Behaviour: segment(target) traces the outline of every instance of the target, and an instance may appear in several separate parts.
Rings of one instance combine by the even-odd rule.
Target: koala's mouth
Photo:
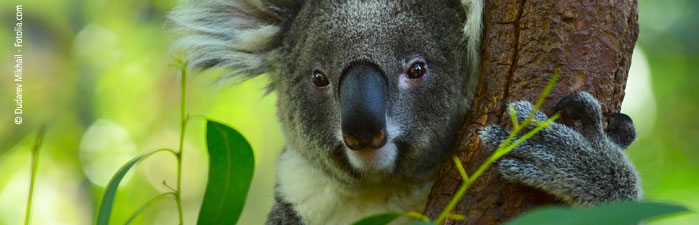
[[[393,171],[398,157],[399,151],[397,145],[390,139],[386,144],[379,148],[374,149],[352,150],[345,148],[344,151],[350,164],[353,168],[363,172],[388,172]]]
[[[383,145],[375,148],[366,146],[366,147],[359,149],[354,149],[349,147],[346,140],[344,141],[340,150],[342,155],[343,154],[352,170],[365,174],[376,174],[374,173],[390,174],[394,173],[400,157],[401,152],[400,147],[397,143],[402,132],[399,124],[393,122],[393,121],[390,117],[386,116],[387,125],[385,129],[386,131],[386,139]],[[340,139],[340,135],[338,135],[338,139]]]

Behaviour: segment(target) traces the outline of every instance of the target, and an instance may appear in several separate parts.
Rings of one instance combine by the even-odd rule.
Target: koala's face
[[[278,93],[279,116],[286,134],[290,151],[296,151],[341,181],[349,183],[383,182],[393,180],[411,180],[428,179],[449,150],[467,112],[473,91],[469,86],[466,41],[462,32],[465,16],[460,2],[443,0],[433,1],[368,1],[307,1],[279,35],[281,44],[275,65],[277,75],[273,77],[272,86]]]

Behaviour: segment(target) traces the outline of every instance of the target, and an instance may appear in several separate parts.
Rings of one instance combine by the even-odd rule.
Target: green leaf
[[[352,224],[355,225],[384,225],[388,224],[399,217],[404,215],[402,213],[388,212],[390,213],[385,213],[377,214],[367,217],[364,218]]]
[[[160,149],[149,153],[143,154],[132,159],[122,166],[110,180],[106,188],[106,190],[103,196],[99,211],[97,216],[96,225],[108,225],[116,194],[117,189],[121,181],[126,174],[135,164],[152,155],[158,152],[165,151],[171,152],[176,155],[172,150],[166,149]]]
[[[559,224],[578,225],[597,224],[616,224],[620,225],[627,224],[637,224],[642,221],[665,215],[688,211],[686,207],[674,204],[653,202],[617,202],[594,207],[581,209],[573,209],[561,207],[547,207],[535,210],[518,217],[507,223],[507,225],[538,225]]]
[[[197,224],[202,225],[210,225],[223,224],[230,225],[236,223],[242,211],[250,185],[252,179],[254,168],[254,158],[252,148],[240,133],[233,129],[225,125],[213,121],[207,120],[207,133],[206,138],[209,157],[209,170],[208,181],[204,198],[198,219]]]
[[[409,224],[410,225],[435,225],[434,223],[426,221],[416,221]]]
[[[39,150],[43,141],[46,129],[46,125],[42,125],[36,137],[35,142],[32,148],[31,155],[32,155],[31,164],[31,170],[30,185],[27,203],[24,225],[28,225],[30,220],[32,204],[33,194],[35,183],[39,159]]]

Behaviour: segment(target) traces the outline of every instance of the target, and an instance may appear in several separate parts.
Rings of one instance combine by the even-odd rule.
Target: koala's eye
[[[317,71],[314,71],[312,81],[315,86],[320,88],[325,87],[329,85],[329,81],[326,75],[321,72]]]
[[[408,78],[415,79],[422,77],[425,73],[426,71],[425,64],[421,62],[415,62],[417,63],[413,63],[409,68],[406,74]]]

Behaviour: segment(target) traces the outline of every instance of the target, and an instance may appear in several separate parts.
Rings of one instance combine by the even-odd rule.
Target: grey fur
[[[182,36],[174,43],[173,48],[187,52],[186,60],[196,69],[205,69],[213,67],[228,68],[227,72],[223,78],[233,78],[237,76],[252,77],[269,71],[272,65],[272,61],[278,54],[278,36],[283,20],[283,14],[275,13],[276,8],[265,5],[262,1],[252,0],[193,0],[184,2],[173,10],[169,17],[176,25],[173,31]]]
[[[481,29],[482,0],[404,0],[396,1],[374,0],[191,0],[178,6],[170,16],[180,37],[173,47],[188,53],[186,58],[195,69],[226,68],[225,78],[247,78],[265,73],[269,75],[271,90],[277,92],[279,118],[288,146],[278,161],[278,165],[303,165],[308,173],[321,174],[323,182],[330,180],[348,196],[368,190],[391,190],[397,192],[414,187],[418,188],[395,194],[400,196],[425,196],[448,152],[470,108],[478,78]],[[592,139],[556,123],[552,129],[543,131],[535,140],[526,142],[499,163],[501,171],[508,179],[544,189],[574,204],[587,204],[638,196],[637,179],[631,166],[621,153],[620,146],[627,146],[634,138],[628,138],[629,125],[620,117],[614,129],[608,130],[615,144],[599,135]],[[395,165],[385,170],[359,170],[348,158],[349,151],[342,141],[338,87],[344,70],[356,62],[369,62],[377,67],[387,80],[386,112],[397,153]],[[275,204],[268,217],[268,224],[323,224],[322,219],[313,220],[299,209],[303,202],[290,196],[303,191],[281,194],[290,186],[320,178],[298,173],[291,179],[281,179],[278,171]],[[401,78],[412,60],[423,60],[427,66],[425,77],[408,84]],[[495,147],[508,132],[491,125],[480,133],[488,147]],[[330,84],[323,89],[312,86],[312,74],[315,70],[327,74]],[[531,111],[530,103],[520,102],[514,105],[517,112]],[[405,202],[416,205],[421,202],[406,197]],[[534,119],[543,120],[547,117],[538,111]],[[289,163],[284,158],[298,160]],[[325,210],[312,208],[313,212]]]
[[[530,139],[523,142],[497,163],[498,169],[505,178],[511,181],[521,183],[544,190],[562,199],[572,205],[587,205],[619,200],[635,200],[641,197],[640,182],[634,168],[623,153],[624,148],[630,143],[619,144],[602,131],[601,110],[599,104],[596,99],[586,92],[581,92],[564,97],[558,104],[558,108],[565,111],[574,118],[580,120],[583,126],[581,133],[558,123],[553,123],[550,128],[546,128]],[[490,125],[478,132],[484,146],[491,149],[495,149],[506,139],[510,132],[497,125]],[[524,101],[512,103],[520,121],[524,120],[533,108],[531,103]],[[535,120],[544,121],[548,118],[541,112],[537,112]],[[635,133],[613,133],[619,136],[630,136],[635,137]],[[629,127],[633,130],[630,120],[624,120],[625,124],[617,126]]]
[[[299,215],[294,211],[293,206],[289,203],[285,201],[280,197],[279,193],[275,193],[275,203],[272,208],[268,214],[268,216],[266,224],[271,225],[289,225],[302,224],[302,221]]]

